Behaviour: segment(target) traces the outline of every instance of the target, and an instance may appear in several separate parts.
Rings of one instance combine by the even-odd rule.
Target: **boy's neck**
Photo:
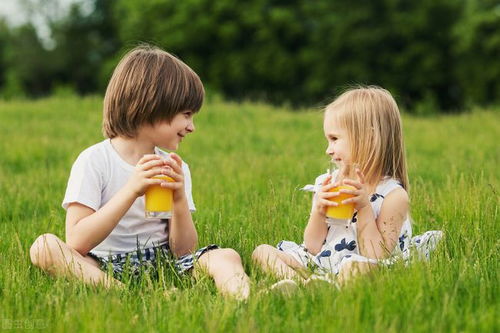
[[[118,136],[110,140],[113,147],[123,160],[132,165],[135,166],[142,157],[146,154],[153,154],[155,146],[148,140],[142,140],[138,137],[133,138],[129,138]]]

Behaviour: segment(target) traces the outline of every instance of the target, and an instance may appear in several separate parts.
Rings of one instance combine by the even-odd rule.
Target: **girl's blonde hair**
[[[391,94],[385,89],[373,86],[349,89],[327,106],[325,112],[332,112],[339,126],[347,131],[350,144],[352,162],[358,164],[365,176],[365,180],[369,185],[376,186],[383,177],[387,176],[397,179],[408,192],[409,190],[401,117],[397,104]]]

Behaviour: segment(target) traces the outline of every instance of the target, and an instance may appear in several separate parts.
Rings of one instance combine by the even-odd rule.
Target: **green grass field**
[[[498,219],[500,151],[498,141],[500,130],[500,112],[480,110],[459,115],[419,118],[403,116],[411,189],[412,216],[414,220],[414,235],[432,229],[444,230],[445,237],[428,262],[415,262],[408,267],[398,265],[358,279],[340,291],[325,285],[300,290],[290,298],[277,294],[258,293],[276,281],[251,265],[250,256],[254,247],[262,243],[275,244],[282,239],[301,241],[310,206],[310,194],[297,190],[326,169],[325,140],[322,133],[322,114],[318,111],[294,113],[264,105],[209,102],[195,118],[196,132],[184,141],[179,153],[190,166],[193,176],[193,193],[198,209],[194,216],[201,246],[212,243],[236,249],[241,255],[252,282],[253,294],[246,304],[221,298],[209,278],[195,282],[169,275],[159,281],[144,280],[124,291],[109,291],[62,279],[53,279],[30,265],[29,246],[39,234],[50,232],[64,238],[64,211],[60,206],[71,166],[80,151],[102,139],[100,128],[102,103],[100,98],[69,98],[34,101],[0,102],[0,325],[0,329],[43,329],[55,332],[160,332],[290,332],[303,331],[348,332],[499,332],[499,223]],[[166,299],[162,292],[173,285],[181,290]]]

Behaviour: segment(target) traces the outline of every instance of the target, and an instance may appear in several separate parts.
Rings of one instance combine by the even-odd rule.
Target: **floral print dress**
[[[356,225],[357,225],[357,212],[355,212],[350,220],[339,220],[327,218],[328,230],[326,238],[320,251],[315,255],[310,254],[307,250],[304,244],[298,244],[294,242],[283,240],[277,246],[278,249],[293,256],[299,262],[305,267],[310,267],[318,273],[329,273],[338,274],[342,265],[350,261],[365,262],[388,265],[399,259],[408,260],[410,255],[410,245],[415,244],[418,251],[428,257],[429,253],[435,246],[443,234],[439,231],[431,231],[412,239],[412,229],[409,217],[403,222],[399,235],[399,240],[395,247],[388,258],[380,260],[372,259],[365,257],[359,254]],[[394,179],[386,177],[377,185],[375,193],[370,196],[370,203],[376,218],[379,216],[382,204],[386,196],[394,190],[402,187],[401,183]],[[306,185],[303,190],[314,192],[318,191],[327,174],[323,174],[317,178],[314,185]]]

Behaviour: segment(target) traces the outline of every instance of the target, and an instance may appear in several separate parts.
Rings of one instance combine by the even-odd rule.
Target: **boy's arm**
[[[196,247],[198,238],[189,207],[185,190],[184,181],[184,174],[182,168],[182,159],[177,155],[173,153],[170,154],[171,160],[166,162],[171,168],[171,172],[167,175],[173,178],[176,181],[166,184],[174,190],[173,201],[173,206],[174,206],[172,219],[170,224],[169,239],[170,247],[174,255],[178,257],[193,252]]]
[[[103,206],[99,210],[95,211],[91,208],[76,202],[70,204],[67,210],[66,219],[66,241],[68,245],[79,252],[80,254],[85,255],[93,248],[103,241],[111,232],[116,226],[120,220],[129,209],[137,197],[128,187],[124,187]]]
[[[163,174],[168,170],[165,167],[165,161],[156,155],[146,155],[138,162],[133,175],[124,187],[119,191],[103,206],[96,211],[95,210],[77,202],[73,202],[68,206],[66,218],[66,241],[68,245],[76,250],[83,255],[86,255],[89,251],[100,243],[108,236],[138,197],[144,194],[147,187],[154,184],[162,184],[166,182],[164,180],[151,178]]]
[[[185,195],[184,198],[179,198],[176,202],[174,199],[174,207],[172,219],[169,232],[169,239],[170,247],[174,255],[178,257],[192,252],[195,250],[198,238],[196,229],[195,228]]]

